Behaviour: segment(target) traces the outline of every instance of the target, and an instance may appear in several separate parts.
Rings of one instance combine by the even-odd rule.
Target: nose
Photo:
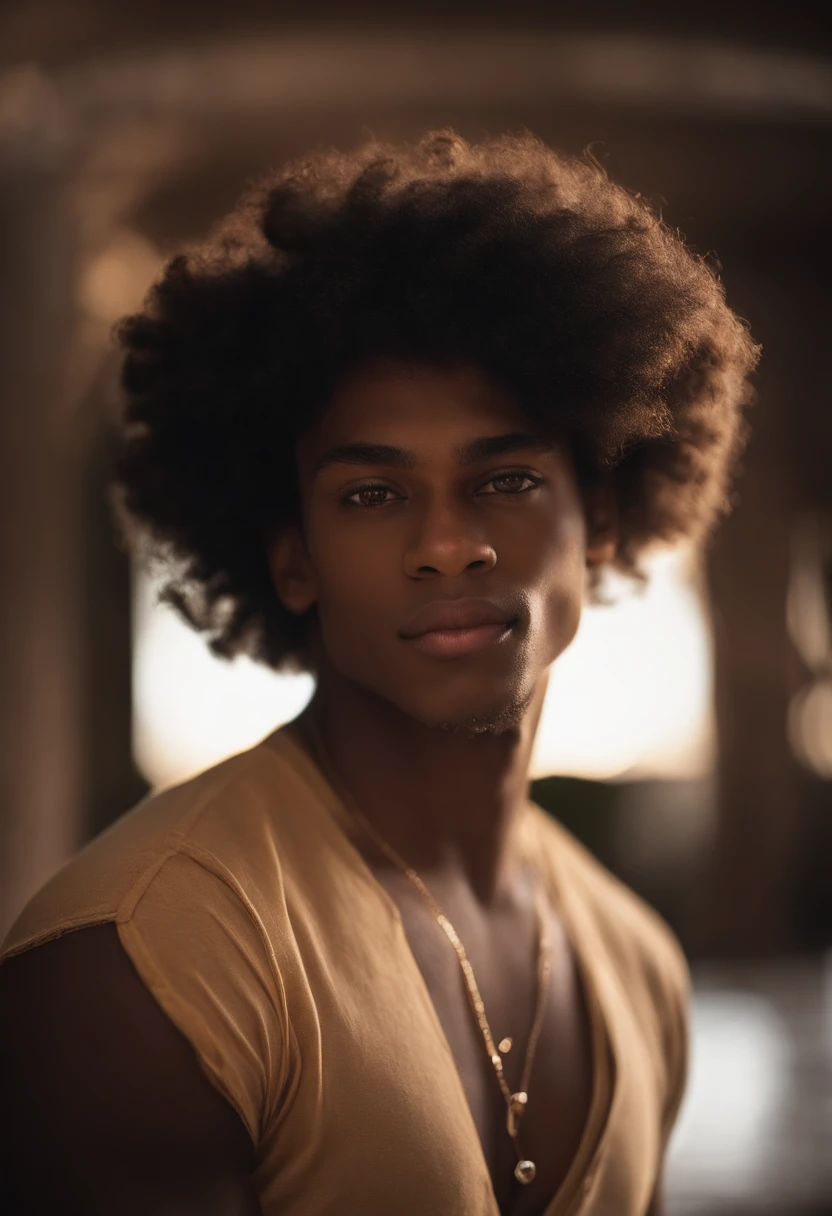
[[[444,499],[427,505],[415,525],[416,530],[405,554],[405,570],[411,577],[423,577],[437,574],[453,577],[470,570],[486,571],[496,564],[497,557],[495,549],[483,531],[481,522],[472,519],[470,507]]]

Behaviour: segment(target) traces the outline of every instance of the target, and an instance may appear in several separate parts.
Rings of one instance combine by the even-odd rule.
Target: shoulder
[[[157,1024],[166,1024],[188,1045],[201,1071],[237,1113],[254,1144],[258,1142],[278,1096],[288,1064],[288,1028],[282,998],[282,981],[274,956],[274,948],[245,890],[212,859],[193,857],[184,849],[167,854],[119,905],[116,913],[74,927],[52,922],[22,948],[6,950],[0,975],[7,990],[21,993],[42,991],[48,1008],[64,1005],[67,995],[92,1002],[97,1017],[99,996],[104,1008],[113,1001],[126,1011],[130,991],[142,990],[141,1008],[157,1010]],[[276,1066],[269,1071],[264,1061],[272,1060]],[[131,1020],[128,1030],[141,1031]]]
[[[187,1041],[163,1015],[142,982],[120,942],[115,924],[102,924],[74,932],[13,958],[0,969],[0,1008],[2,1012],[4,1054],[21,1062],[28,1086],[47,1082],[49,1075],[71,1072],[86,1079],[79,1088],[78,1101],[91,1099],[95,1086],[114,1083],[135,1101],[141,1088],[146,1102],[172,1078],[190,1081],[182,1091],[173,1086],[156,1118],[176,1113],[171,1127],[182,1127],[181,1137],[197,1129],[200,1136],[209,1128],[187,1104],[195,1095],[204,1100],[211,1088],[199,1071]]]
[[[0,1064],[4,1076],[3,1141],[7,1179],[26,1211],[57,1210],[49,1204],[83,1196],[83,1210],[97,1211],[106,1190],[135,1200],[135,1188],[147,1188],[148,1208],[165,1194],[173,1161],[177,1183],[195,1196],[211,1177],[213,1187],[234,1186],[245,1189],[254,1148],[242,1121],[204,1075],[189,1043],[164,1014],[143,985],[119,941],[115,924],[104,924],[71,933],[11,959],[0,970]],[[215,1210],[206,1192],[201,1210]]]
[[[274,826],[268,816],[281,801],[281,768],[260,744],[179,784],[152,794],[124,814],[70,858],[28,901],[7,933],[0,949],[0,961],[70,930],[107,921],[129,919],[136,904],[153,883],[169,880],[175,869],[167,864],[170,858],[185,854],[226,878],[245,868],[246,856],[262,852],[263,835]]]
[[[676,1116],[685,1087],[689,1063],[691,990],[691,975],[686,955],[675,933],[655,909],[618,878],[563,826],[536,805],[532,817],[544,861],[564,903],[568,905],[573,923],[580,926],[594,953],[603,955],[605,965],[617,976],[617,986],[635,1014],[634,1020],[662,1075],[665,1097],[663,1121],[665,1139]]]
[[[288,1065],[288,1028],[278,955],[291,954],[291,927],[282,911],[280,854],[274,843],[281,796],[280,768],[255,748],[179,786],[161,792],[130,811],[71,860],[26,906],[6,937],[0,958],[5,985],[39,981],[55,991],[49,1002],[63,1001],[63,960],[88,959],[90,974],[99,970],[98,987],[119,977],[141,987],[146,999],[189,1046],[202,1074],[236,1111],[251,1140],[257,1143],[283,1086]],[[110,972],[97,951],[115,950],[122,970]],[[125,986],[101,994],[115,999]]]
[[[560,822],[535,805],[532,816],[549,870],[562,894],[574,906],[579,906],[582,917],[590,922],[609,954],[616,959],[619,967],[631,971],[659,995],[669,988],[689,989],[690,975],[687,960],[678,938],[662,916],[646,901],[616,876],[571,833]]]

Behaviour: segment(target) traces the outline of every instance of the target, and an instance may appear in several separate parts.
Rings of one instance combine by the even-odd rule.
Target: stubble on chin
[[[510,731],[518,732],[534,700],[535,692],[533,688],[529,693],[520,698],[496,707],[490,710],[451,718],[436,718],[418,715],[418,720],[430,728],[463,737],[473,737],[485,734],[500,735]]]

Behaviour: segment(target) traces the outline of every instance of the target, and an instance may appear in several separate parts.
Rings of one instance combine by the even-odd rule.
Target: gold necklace
[[[532,1182],[536,1173],[535,1162],[523,1157],[517,1143],[521,1118],[527,1108],[529,1079],[541,1026],[551,967],[551,942],[547,925],[546,902],[540,877],[536,871],[535,898],[538,922],[538,993],[535,1015],[529,1041],[519,1090],[513,1094],[506,1083],[500,1051],[507,1053],[513,1044],[510,1038],[501,1039],[498,1049],[494,1042],[475,977],[462,943],[452,925],[419,876],[383,838],[357,807],[348,790],[339,782],[345,803],[361,826],[390,860],[402,870],[419,890],[457,954],[464,976],[472,1010],[483,1036],[484,1043],[507,1106],[507,1130],[513,1141],[518,1158],[514,1173],[519,1182],[526,1185]],[[336,770],[329,759],[316,724],[309,718],[308,725],[319,761],[327,772],[334,776]]]

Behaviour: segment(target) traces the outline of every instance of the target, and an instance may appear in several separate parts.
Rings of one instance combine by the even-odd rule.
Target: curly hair
[[[305,621],[282,607],[269,577],[265,537],[280,521],[300,518],[294,454],[297,437],[321,416],[340,378],[367,358],[390,357],[442,366],[473,364],[511,391],[533,423],[569,436],[582,484],[604,475],[614,491],[620,532],[613,566],[637,580],[645,578],[641,560],[649,547],[686,538],[702,541],[730,506],[729,487],[748,433],[742,409],[753,399],[749,378],[760,356],[744,322],[728,308],[717,272],[670,228],[648,201],[612,182],[594,158],[556,153],[528,132],[470,143],[448,129],[428,133],[415,145],[368,141],[351,154],[320,149],[253,183],[208,240],[170,259],[139,312],[123,319],[115,331],[123,350],[124,429],[114,489],[127,538],[163,558],[167,577],[163,593],[224,657],[244,652],[280,670],[309,670]]]

